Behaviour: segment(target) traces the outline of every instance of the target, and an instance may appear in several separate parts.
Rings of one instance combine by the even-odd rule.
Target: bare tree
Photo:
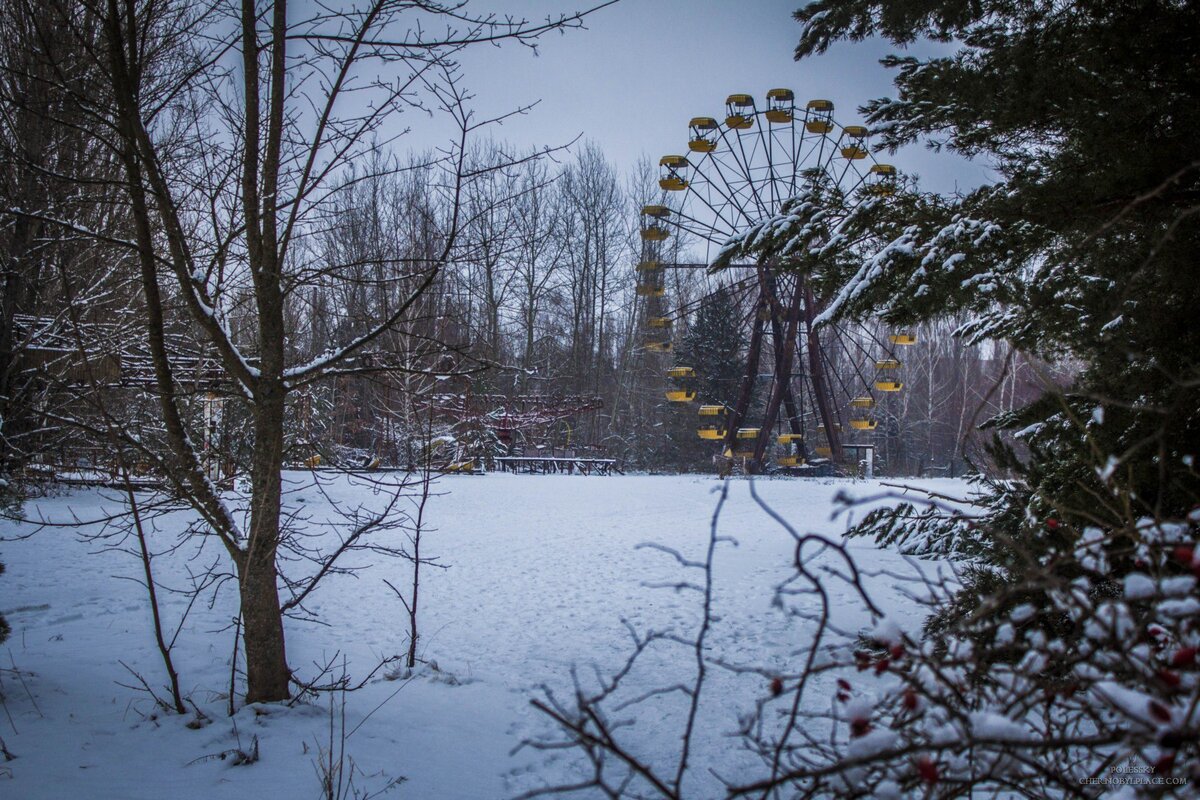
[[[47,348],[45,332],[67,316],[61,302],[63,275],[77,276],[88,288],[84,320],[107,318],[125,304],[115,266],[124,254],[103,239],[124,225],[118,193],[111,179],[118,168],[115,156],[89,135],[82,124],[85,108],[55,88],[61,82],[79,90],[95,77],[94,65],[89,64],[86,46],[60,27],[43,25],[36,9],[19,1],[0,8],[0,207],[5,208],[0,224],[0,474],[12,472],[56,449],[64,439],[61,423],[45,415],[49,404],[57,401],[48,386],[80,366],[69,353],[73,345],[68,341]],[[52,218],[71,218],[96,236],[84,236],[55,228]],[[86,164],[92,180],[82,185],[69,178]]]
[[[489,121],[472,118],[453,56],[468,45],[509,41],[530,45],[547,32],[581,25],[582,12],[535,23],[471,14],[461,7],[376,0],[338,11],[293,8],[284,0],[262,4],[219,1],[203,7],[181,2],[60,0],[46,13],[28,16],[46,31],[56,27],[89,54],[96,79],[84,88],[57,78],[53,86],[87,109],[87,129],[121,164],[120,188],[128,205],[132,234],[122,242],[137,264],[165,449],[145,452],[176,494],[195,510],[234,563],[240,589],[249,702],[281,700],[290,695],[282,613],[299,605],[348,545],[328,552],[305,585],[290,583],[291,599],[280,601],[277,554],[283,541],[281,468],[285,461],[288,400],[315,382],[361,366],[360,359],[410,315],[451,258],[460,232],[460,197],[473,176],[465,167],[468,140]],[[349,168],[390,143],[389,121],[407,108],[425,108],[448,115],[458,129],[457,139],[437,156],[438,186],[447,210],[439,251],[413,269],[414,278],[388,309],[363,330],[331,343],[313,357],[295,350],[288,309],[306,295],[316,274],[334,282],[351,279],[353,264],[313,266],[310,242],[318,235],[333,195],[356,177]],[[169,331],[188,327],[213,355],[220,378],[249,420],[248,519],[239,519],[210,478],[189,426],[188,400],[167,342]],[[364,519],[346,535],[352,540],[372,530],[377,523]],[[69,218],[51,221],[86,236],[86,227]],[[130,433],[125,444],[146,448]]]
[[[523,340],[520,344],[520,363],[523,388],[528,388],[535,366],[539,334],[545,332],[546,324],[543,319],[549,299],[557,287],[561,263],[569,243],[559,234],[564,208],[554,200],[554,188],[547,163],[541,160],[528,162],[521,176],[520,191],[516,203],[516,247],[514,267],[517,281],[517,308]]]
[[[566,251],[567,296],[570,338],[569,373],[578,391],[597,391],[612,373],[613,335],[610,326],[611,305],[617,284],[615,271],[626,263],[620,259],[626,225],[621,187],[615,170],[595,143],[589,142],[584,145],[575,162],[564,171],[559,183],[567,213],[562,233],[570,244]]]
[[[512,268],[517,220],[514,205],[519,189],[520,175],[516,168],[503,166],[512,163],[512,159],[496,141],[481,142],[470,154],[470,169],[486,171],[486,175],[472,182],[465,193],[463,235],[466,257],[464,261],[466,283],[470,289],[469,311],[474,317],[477,308],[478,319],[470,326],[475,330],[476,354],[496,363],[505,361],[503,316],[509,304],[516,277]]]

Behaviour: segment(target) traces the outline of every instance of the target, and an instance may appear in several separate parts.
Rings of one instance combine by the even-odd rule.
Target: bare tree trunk
[[[415,666],[419,638],[418,617],[420,594],[420,582],[422,561],[421,548],[422,536],[426,522],[425,513],[430,498],[433,475],[431,459],[427,457],[422,467],[420,493],[411,541],[413,570],[411,593],[411,598],[408,604],[409,618],[409,646],[407,655],[406,666],[411,669]]]
[[[290,673],[286,659],[284,632],[278,590],[276,555],[280,534],[280,518],[282,498],[281,470],[284,439],[284,394],[281,379],[269,390],[261,386],[255,413],[255,436],[252,467],[252,491],[250,535],[245,554],[238,565],[243,614],[243,638],[246,654],[248,683],[247,702],[269,702],[288,698]]]
[[[238,572],[247,678],[246,703],[271,702],[290,697],[290,672],[286,660],[283,620],[278,592],[274,547],[261,546],[251,550],[236,560]]]

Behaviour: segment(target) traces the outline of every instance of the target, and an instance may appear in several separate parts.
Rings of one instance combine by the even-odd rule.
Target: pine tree
[[[704,298],[690,320],[689,325],[676,344],[674,364],[693,368],[696,377],[671,382],[671,388],[687,388],[695,391],[698,404],[733,405],[742,370],[742,329],[740,325],[741,314],[735,298],[728,289],[721,288]],[[718,446],[710,441],[699,440],[696,431],[701,424],[718,422],[717,418],[701,418],[696,415],[696,404],[668,403],[661,432],[656,438],[656,448],[651,455],[652,463],[663,464],[680,471],[710,471],[715,469],[713,458]]]
[[[734,402],[742,371],[741,348],[743,333],[740,321],[741,313],[730,290],[722,288],[708,296],[698,309],[683,339],[680,350],[687,364],[695,368],[697,375],[697,396],[702,402],[718,404]]]
[[[922,142],[991,162],[1001,179],[961,197],[913,196],[892,207],[892,218],[878,220],[891,243],[862,262],[852,291],[841,295],[832,313],[851,316],[881,309],[888,320],[901,324],[962,310],[974,317],[959,333],[971,340],[1006,339],[1039,357],[1073,359],[1082,366],[1073,386],[1048,388],[1041,400],[989,425],[1018,431],[1030,452],[1024,459],[999,442],[992,451],[1000,467],[1014,470],[1023,480],[991,495],[994,505],[982,546],[995,576],[1018,576],[1031,556],[1066,552],[1087,526],[1127,534],[1129,549],[1138,545],[1137,518],[1184,519],[1200,497],[1200,483],[1191,458],[1200,450],[1200,326],[1195,325],[1200,304],[1200,135],[1200,87],[1192,54],[1200,51],[1200,7],[1169,1],[1052,3],[821,0],[795,13],[804,27],[796,58],[819,54],[840,41],[880,36],[901,47],[928,38],[957,44],[954,54],[932,57],[890,56],[882,63],[896,70],[897,98],[871,101],[864,109],[878,150]],[[867,529],[886,527],[877,515]]]
[[[696,371],[695,389],[699,403],[732,407],[735,403],[744,364],[743,344],[744,328],[742,321],[744,314],[732,290],[722,287],[707,296],[697,310],[681,342],[680,354]],[[723,462],[713,458],[724,445],[698,439],[695,431],[701,422],[708,424],[729,418],[700,418],[692,414],[689,420],[690,451],[700,454],[693,461],[704,465],[707,470],[722,469]]]

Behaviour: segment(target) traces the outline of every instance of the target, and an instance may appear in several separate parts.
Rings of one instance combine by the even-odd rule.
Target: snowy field
[[[525,740],[553,734],[553,725],[529,703],[544,687],[568,691],[574,665],[583,679],[619,670],[631,649],[624,618],[639,631],[665,630],[691,636],[699,618],[698,594],[654,586],[688,577],[669,554],[637,546],[652,541],[702,559],[720,482],[691,476],[591,477],[490,475],[443,477],[430,504],[424,549],[450,567],[429,572],[421,588],[422,668],[410,678],[388,669],[345,698],[346,752],[357,767],[356,787],[373,792],[403,778],[385,797],[488,800],[579,777],[574,756],[517,747]],[[175,649],[183,690],[213,721],[195,729],[185,726],[194,716],[158,715],[123,663],[156,686],[165,684],[143,588],[132,580],[141,570],[134,556],[82,540],[72,528],[49,528],[25,540],[0,542],[0,557],[9,569],[0,579],[0,608],[14,629],[0,656],[0,736],[17,759],[0,764],[0,796],[7,799],[319,798],[316,753],[329,742],[329,696],[288,707],[248,708],[226,717],[236,595],[231,584],[194,609]],[[792,537],[753,502],[747,481],[734,481],[719,521],[719,532],[738,541],[717,549],[711,653],[729,661],[785,670],[802,644],[806,627],[771,608],[772,588],[791,575]],[[407,617],[383,579],[402,585],[409,573],[406,563],[355,555],[355,563],[369,568],[355,576],[332,575],[307,603],[323,623],[288,623],[288,657],[296,673],[311,678],[334,657],[356,679],[407,647]],[[718,672],[702,711],[695,796],[715,796],[707,768],[735,777],[749,765],[730,737],[738,709],[765,691],[762,679]],[[847,517],[830,518],[838,491],[864,496],[882,491],[876,483],[814,480],[760,480],[757,492],[798,530],[840,538]],[[642,722],[626,733],[639,755],[651,761],[669,759],[678,745],[679,698],[667,694],[629,711]],[[62,521],[93,518],[117,504],[105,490],[77,490],[27,505],[26,514]],[[689,677],[693,662],[683,647],[651,654],[629,678],[633,690],[647,691]],[[221,555],[211,544],[185,547],[155,562],[161,582],[176,586]],[[902,627],[917,629],[921,607],[882,574],[866,579],[877,601]],[[854,539],[851,548],[864,568],[905,574],[941,570]],[[836,622],[853,630],[871,621],[849,594],[837,594]],[[303,489],[306,474],[291,472],[292,500],[319,519],[323,495]],[[260,758],[253,766],[233,766],[215,756],[258,737]],[[154,535],[160,548],[173,541],[184,520],[165,518]],[[171,628],[187,601],[169,593],[162,601]],[[967,488],[955,481],[921,481],[920,485],[961,497]],[[347,499],[364,490],[341,481],[332,494]],[[28,532],[28,526],[0,523],[5,538]]]

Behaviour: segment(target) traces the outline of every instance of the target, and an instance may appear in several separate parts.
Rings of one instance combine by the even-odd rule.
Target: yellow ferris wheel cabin
[[[767,95],[768,109],[765,115],[769,122],[777,124],[786,124],[792,122],[794,117],[794,91],[784,88],[776,88],[768,91]]]
[[[754,119],[755,107],[753,96],[747,94],[732,94],[727,97],[726,104],[727,114],[725,122],[727,127],[734,130],[742,130],[752,128]]]
[[[685,189],[689,186],[685,176],[689,163],[684,155],[665,155],[659,160],[660,176],[659,184],[661,189],[668,191],[680,191]]]
[[[805,129],[810,133],[823,135],[830,133],[833,129],[832,113],[834,109],[834,105],[832,101],[825,99],[812,99],[806,105]]]
[[[716,119],[709,117],[695,117],[690,120],[689,124],[691,135],[688,146],[690,151],[700,153],[711,153],[717,148],[716,138],[719,133],[719,125]]]

